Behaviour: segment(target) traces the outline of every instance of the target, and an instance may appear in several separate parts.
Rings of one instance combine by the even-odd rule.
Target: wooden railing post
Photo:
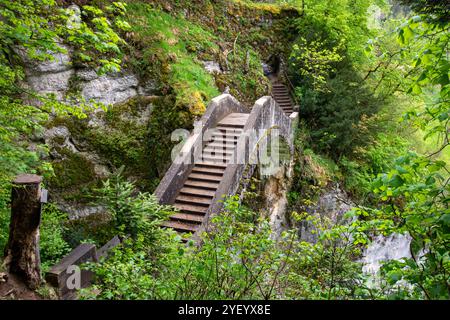
[[[9,272],[18,276],[27,284],[30,289],[35,289],[41,284],[40,265],[39,240],[39,228],[41,217],[41,187],[42,177],[37,175],[28,174],[24,174],[18,176],[13,182],[11,202],[11,215],[8,244],[5,249],[5,263]]]

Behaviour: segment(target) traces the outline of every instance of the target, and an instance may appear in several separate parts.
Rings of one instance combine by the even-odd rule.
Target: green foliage
[[[361,253],[361,246],[353,242],[352,235],[353,231],[352,227],[336,224],[327,218],[302,213],[292,212],[292,219],[300,223],[308,223],[313,227],[318,237],[318,241],[314,243],[302,241],[293,241],[293,250],[288,263],[288,271],[281,276],[284,282],[285,297],[307,299],[372,299],[373,292],[365,286],[366,276],[361,271],[361,264],[355,261]]]
[[[314,89],[319,92],[322,91],[326,81],[326,77],[332,72],[337,71],[333,68],[333,64],[342,60],[344,58],[337,52],[342,50],[341,45],[337,45],[330,50],[324,47],[324,44],[314,40],[308,43],[305,38],[301,37],[296,44],[293,45],[291,55],[290,54],[291,67],[297,69],[298,76],[306,78],[308,82],[311,82]]]
[[[122,236],[129,236],[136,238],[140,235],[150,242],[155,241],[156,235],[158,234],[157,230],[163,219],[173,212],[168,206],[160,205],[156,197],[148,193],[136,192],[134,185],[130,182],[124,181],[121,175],[123,168],[121,168],[114,176],[104,182],[102,188],[97,190],[99,194],[98,199],[99,204],[105,207],[108,212],[111,216],[113,225],[112,236],[116,233]]]
[[[12,1],[2,0],[0,4],[0,15],[2,19],[0,26],[0,186],[0,211],[7,210],[5,199],[10,188],[9,182],[15,174],[24,172],[52,174],[51,166],[40,159],[48,152],[41,144],[32,144],[26,139],[42,130],[42,124],[47,120],[50,112],[63,116],[72,115],[78,117],[85,117],[84,111],[93,108],[83,103],[75,105],[59,102],[52,96],[47,96],[27,90],[19,85],[25,76],[22,65],[55,58],[52,54],[66,51],[60,42],[75,45],[77,54],[91,54],[91,64],[100,66],[99,72],[116,69],[120,63],[120,51],[117,46],[122,40],[106,20],[119,21],[124,12],[123,4],[116,2],[102,9],[86,6],[81,9],[81,19],[77,20],[68,9],[60,9],[55,0],[46,0],[38,2],[29,0]],[[26,104],[23,98],[36,101],[35,105]],[[97,103],[92,107],[98,107]]]
[[[448,52],[450,40],[449,22],[444,24],[428,21],[426,17],[416,16],[410,19],[403,25],[399,29],[398,38],[401,44],[406,46],[405,50],[414,50],[416,56],[410,61],[404,61],[413,65],[414,74],[418,75],[412,79],[413,81],[407,92],[419,95],[427,89],[432,91],[432,99],[427,103],[425,108],[421,113],[413,110],[405,114],[405,120],[412,119],[414,123],[427,132],[425,139],[434,135],[439,135],[442,141],[441,146],[438,152],[443,151],[450,143],[448,135],[450,119],[450,82],[449,78],[450,70],[450,63],[444,52]],[[417,46],[418,43],[422,45],[419,49]]]
[[[376,209],[358,209],[353,212],[359,216],[368,217],[354,222],[360,235],[367,231],[388,234],[393,232],[410,234],[413,239],[411,246],[411,252],[414,258],[401,261],[394,261],[385,265],[383,271],[388,283],[394,285],[402,279],[414,287],[414,292],[418,292],[429,299],[448,299],[450,295],[449,291],[450,279],[448,275],[450,270],[449,248],[449,219],[450,213],[449,202],[450,180],[444,177],[445,172],[445,162],[432,160],[410,153],[397,159],[394,168],[387,172],[378,176],[373,183],[374,192],[378,195],[380,201],[380,207]],[[407,294],[408,289],[403,286],[404,293]]]
[[[132,29],[134,36],[134,41],[141,43],[145,47],[132,62],[143,77],[153,76],[168,84],[174,92],[175,98],[175,105],[181,109],[186,106],[192,115],[200,115],[204,112],[207,101],[218,94],[212,76],[208,74],[200,63],[194,56],[206,55],[219,50],[214,42],[215,38],[212,34],[180,16],[174,17],[162,11],[153,9],[148,4],[134,3],[129,6],[128,20],[133,22]],[[158,67],[154,66],[148,62],[154,62]]]
[[[201,246],[187,245],[180,242],[180,237],[172,231],[160,229],[159,237],[149,244],[140,233],[135,239],[126,241],[122,247],[115,250],[111,258],[99,264],[90,265],[96,275],[96,282],[92,289],[82,291],[83,298],[112,299],[271,299],[276,298],[299,299],[306,298],[365,297],[350,287],[358,282],[358,264],[351,262],[350,257],[356,252],[348,238],[343,237],[344,229],[335,229],[332,233],[323,229],[322,242],[315,245],[297,241],[295,232],[287,232],[278,242],[271,237],[271,228],[268,220],[260,217],[255,213],[239,205],[237,196],[225,200],[225,208],[221,214],[213,218],[214,229],[210,233],[201,235]],[[334,277],[331,281],[322,275],[329,273]]]
[[[382,101],[375,96],[370,87],[365,84],[358,69],[366,62],[361,50],[372,32],[367,27],[366,11],[373,1],[359,1],[355,3],[343,0],[335,1],[305,1],[303,16],[297,19],[297,27],[302,36],[298,38],[292,47],[289,62],[289,73],[296,88],[296,94],[301,102],[300,115],[311,129],[311,136],[315,151],[326,153],[336,160],[343,155],[349,154],[353,148],[365,143],[365,133],[359,126],[361,121],[377,112],[381,107]]]
[[[340,167],[345,179],[345,187],[353,195],[361,199],[370,195],[372,190],[372,180],[376,178],[378,174],[382,173],[389,169],[393,164],[395,159],[407,151],[410,144],[404,137],[400,136],[394,132],[380,132],[374,138],[373,143],[365,147],[359,147],[355,149],[352,159],[345,157],[341,158],[339,162]]]
[[[57,207],[53,204],[48,204],[43,206],[42,215],[42,219],[40,229],[40,252],[43,272],[47,271],[52,266],[58,262],[64,256],[69,252],[71,248],[64,238],[64,233],[66,232],[66,228],[64,224],[67,219],[66,215],[57,209]]]

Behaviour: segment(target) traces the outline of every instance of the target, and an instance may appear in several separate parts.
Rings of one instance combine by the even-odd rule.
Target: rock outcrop
[[[152,80],[141,83],[136,75],[126,70],[112,74],[99,75],[94,69],[74,67],[72,59],[72,48],[62,45],[63,52],[51,53],[52,59],[45,61],[30,60],[23,48],[15,49],[23,60],[26,79],[23,86],[41,94],[52,94],[57,101],[67,101],[71,95],[79,101],[83,100],[88,103],[101,103],[108,106],[108,114],[102,109],[98,109],[88,115],[87,119],[82,120],[71,118],[63,119],[57,118],[51,119],[43,134],[35,137],[33,143],[45,143],[49,148],[49,159],[53,164],[56,176],[50,180],[50,191],[60,208],[69,214],[69,218],[77,218],[101,212],[101,208],[88,205],[79,199],[86,190],[94,186],[99,179],[104,179],[117,169],[117,164],[111,160],[113,152],[121,153],[126,143],[132,144],[128,147],[134,152],[133,156],[142,153],[145,148],[145,132],[154,106],[144,98],[155,95],[159,84]],[[123,137],[123,141],[114,141],[114,136],[118,139]],[[113,156],[126,158],[126,156],[118,154]],[[39,100],[29,102],[39,104]],[[121,147],[113,149],[116,145]],[[106,153],[111,149],[111,154]]]
[[[306,206],[303,210],[310,215],[319,218],[329,224],[334,225],[338,225],[344,223],[344,214],[353,208],[354,205],[346,193],[342,190],[338,184],[337,184],[332,187],[322,192],[315,204]],[[317,242],[318,233],[316,228],[312,222],[308,221],[302,221],[299,226],[298,232],[301,240],[313,243]]]

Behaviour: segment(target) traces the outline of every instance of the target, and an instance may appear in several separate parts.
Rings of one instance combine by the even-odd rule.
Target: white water
[[[364,264],[363,269],[363,273],[375,275],[377,274],[383,262],[394,259],[397,260],[403,258],[411,258],[410,248],[411,238],[409,234],[392,234],[387,237],[381,236],[377,236],[365,251],[362,259],[361,260]]]

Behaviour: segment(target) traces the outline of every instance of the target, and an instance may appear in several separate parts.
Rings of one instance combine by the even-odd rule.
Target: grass
[[[250,8],[270,12],[274,14],[280,14],[282,10],[295,10],[300,7],[299,4],[302,3],[298,0],[280,0],[273,2],[258,2],[247,0],[233,0],[235,3],[248,6]]]
[[[149,5],[141,3],[133,3],[128,6],[128,19],[133,22],[134,40],[143,45],[142,56],[143,60],[135,61],[135,65],[149,75],[158,77],[170,86],[176,96],[175,103],[180,106],[187,106],[192,115],[201,115],[205,110],[207,102],[220,93],[215,84],[213,76],[206,72],[197,57],[208,59],[218,53],[217,39],[213,34],[198,25],[192,23],[180,16],[174,16],[153,8]],[[153,70],[148,70],[153,67]]]

